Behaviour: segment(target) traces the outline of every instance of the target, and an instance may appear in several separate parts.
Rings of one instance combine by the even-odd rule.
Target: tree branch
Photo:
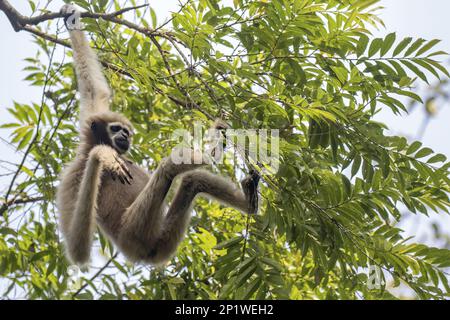
[[[72,299],[73,299],[83,291],[88,285],[90,283],[96,279],[103,271],[107,269],[114,259],[117,258],[118,254],[117,251],[106,263],[106,264],[97,271],[89,280],[89,281],[84,283],[76,292],[72,294]]]
[[[25,17],[18,12],[15,8],[10,5],[8,1],[4,0],[0,0],[0,10],[4,12],[8,18],[11,24],[16,32],[20,31],[23,26],[22,22],[26,19]]]
[[[171,101],[185,108],[191,109],[193,107],[204,113],[209,119],[214,119],[214,117],[201,109],[199,105],[192,100],[183,88],[179,87],[176,79],[172,73],[170,66],[167,61],[163,49],[154,37],[161,37],[169,40],[171,43],[178,42],[169,31],[160,31],[161,27],[156,30],[142,27],[132,22],[118,18],[118,16],[129,11],[138,9],[147,6],[147,4],[143,5],[125,8],[112,13],[102,13],[82,12],[79,16],[88,18],[101,19],[125,26],[149,37],[155,45],[162,56],[166,68],[180,90],[186,97],[188,101],[184,102],[172,96],[167,96]],[[36,26],[41,23],[47,21],[68,16],[66,13],[54,12],[47,13],[34,17],[26,17],[19,12],[6,0],[0,0],[0,11],[4,12],[16,32],[24,30],[44,39],[71,49],[71,44],[39,30]],[[131,78],[134,78],[129,72],[106,61],[100,61],[103,66],[113,71]]]
[[[37,28],[35,26],[42,22],[58,18],[64,17],[68,14],[58,13],[48,13],[38,16],[29,18],[24,16],[19,12],[6,0],[0,0],[0,11],[4,11],[14,30],[17,32],[24,30],[44,39],[71,49],[71,45],[66,41],[60,39],[41,31]],[[102,14],[86,12],[81,13],[81,17],[85,17],[109,19],[114,19],[114,23],[118,21],[125,25],[124,21],[115,17],[129,11],[141,8],[148,5],[142,5],[133,7],[125,8],[116,12],[107,14]],[[107,68],[126,76],[131,77],[130,73],[105,61],[101,61],[102,65]]]
[[[2,215],[8,208],[12,206],[17,205],[32,203],[41,201],[45,200],[45,197],[32,197],[34,198],[15,199],[5,202],[1,205],[0,210],[0,215]]]
[[[43,22],[60,18],[64,18],[70,16],[68,13],[52,12],[33,17],[26,17],[19,12],[6,0],[0,0],[0,11],[4,12],[8,18],[12,26],[16,32],[23,30],[30,31],[29,26],[35,26]],[[125,8],[112,13],[103,13],[81,12],[80,16],[87,18],[101,19],[123,25],[129,28],[137,31],[148,36],[157,36],[167,38],[172,35],[168,32],[157,31],[147,28],[145,28],[124,19],[117,18],[117,16],[121,15],[129,11],[138,9],[149,5],[145,4],[143,5]]]

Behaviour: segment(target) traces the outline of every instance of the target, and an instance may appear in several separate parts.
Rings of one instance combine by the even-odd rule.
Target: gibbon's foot
[[[241,185],[248,203],[248,214],[256,214],[258,210],[258,190],[257,190],[260,177],[259,173],[255,170],[251,168],[249,175],[241,181]]]
[[[72,30],[81,29],[80,21],[76,21],[76,19],[79,19],[79,15],[78,17],[73,16],[76,12],[80,12],[79,11],[75,5],[71,4],[66,4],[60,8],[60,13],[65,14],[64,19],[64,23],[66,27],[68,30]],[[71,19],[70,23],[69,24],[69,19]]]

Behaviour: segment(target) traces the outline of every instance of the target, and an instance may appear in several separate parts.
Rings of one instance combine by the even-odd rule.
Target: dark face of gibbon
[[[91,129],[94,136],[95,142],[97,144],[103,144],[108,145],[115,149],[119,154],[124,154],[130,149],[132,132],[130,128],[126,125],[120,122],[114,122],[94,121],[91,125]]]

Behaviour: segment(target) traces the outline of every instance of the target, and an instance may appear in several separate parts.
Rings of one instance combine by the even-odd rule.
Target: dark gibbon
[[[192,202],[197,195],[202,194],[208,196],[248,214],[255,214],[258,206],[257,196],[258,174],[253,172],[241,182],[242,189],[238,188],[229,180],[201,169],[202,164],[175,164],[169,156],[162,161],[154,172],[150,173],[127,159],[125,155],[130,148],[134,127],[124,115],[109,110],[111,91],[104,77],[98,60],[83,32],[78,26],[67,23],[67,19],[78,13],[73,5],[66,5],[60,10],[67,15],[65,21],[70,34],[73,51],[74,63],[80,95],[80,141],[75,158],[63,171],[57,193],[57,205],[60,215],[60,227],[64,236],[68,257],[73,263],[86,264],[89,260],[95,227],[99,226],[101,230],[130,261],[154,264],[162,264],[172,257],[185,234],[190,220]],[[174,179],[179,176],[181,180],[170,205],[166,205],[165,199]]]

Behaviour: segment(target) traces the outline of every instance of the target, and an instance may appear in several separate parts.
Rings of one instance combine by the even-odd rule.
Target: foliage
[[[403,137],[386,135],[386,126],[373,120],[379,109],[388,108],[396,115],[406,111],[405,98],[421,101],[412,86],[431,77],[449,77],[448,71],[436,60],[445,52],[433,50],[438,40],[398,39],[393,32],[382,38],[372,38],[369,28],[383,26],[375,13],[377,0],[316,0],[230,1],[201,0],[185,2],[167,23],[157,21],[152,7],[142,8],[122,16],[149,31],[145,33],[124,25],[99,19],[83,19],[106,70],[106,74],[115,93],[113,108],[130,117],[136,127],[132,159],[153,169],[171,147],[170,133],[179,128],[190,128],[195,120],[204,122],[221,115],[235,128],[280,128],[281,169],[274,175],[264,176],[260,192],[263,202],[260,216],[246,218],[236,211],[205,200],[198,200],[189,232],[177,254],[164,269],[128,264],[101,235],[96,242],[96,256],[78,291],[70,287],[70,275],[58,229],[54,198],[58,174],[65,163],[72,159],[77,141],[77,115],[76,88],[69,50],[57,57],[62,47],[39,37],[35,39],[39,49],[37,55],[27,59],[26,81],[43,89],[43,100],[29,105],[15,102],[8,110],[15,120],[2,126],[11,130],[10,141],[23,161],[1,199],[3,203],[0,220],[0,267],[2,295],[10,297],[65,299],[71,298],[134,299],[215,299],[219,298],[366,299],[395,298],[388,289],[403,283],[413,290],[418,298],[449,298],[448,274],[444,270],[450,266],[450,251],[419,244],[407,239],[396,225],[401,216],[399,209],[404,206],[412,213],[427,215],[429,211],[449,213],[449,165],[445,157],[417,142],[410,143]],[[118,0],[111,9],[107,1],[72,1],[91,12],[105,12],[122,8]],[[378,266],[386,283],[379,288],[368,288],[367,268]],[[248,169],[240,164],[229,164],[214,169],[231,176]],[[56,21],[49,21],[41,31],[53,33]],[[29,1],[38,15],[37,1]]]

